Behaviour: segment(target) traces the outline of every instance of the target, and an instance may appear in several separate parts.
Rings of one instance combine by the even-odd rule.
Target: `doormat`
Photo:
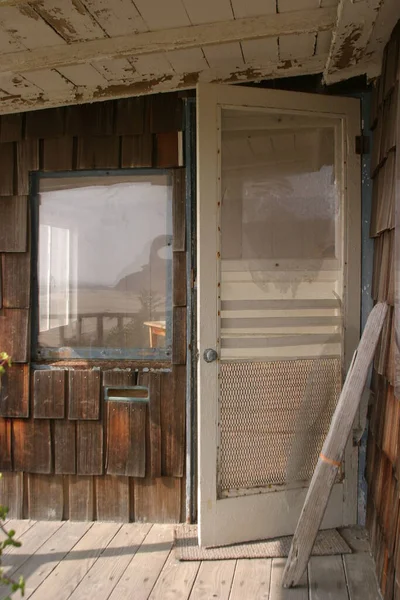
[[[223,546],[208,548],[200,548],[197,544],[197,525],[181,525],[175,529],[175,554],[177,559],[181,561],[216,560],[288,557],[293,536],[288,536],[277,538],[227,546]],[[314,547],[312,555],[323,556],[343,554],[349,554],[353,552],[336,529],[319,531]]]

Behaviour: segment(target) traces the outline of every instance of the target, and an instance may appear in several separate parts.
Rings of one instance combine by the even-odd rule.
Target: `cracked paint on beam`
[[[165,75],[155,78],[124,82],[91,88],[79,87],[61,94],[48,94],[42,93],[36,96],[23,97],[18,95],[11,95],[0,97],[0,114],[4,114],[43,109],[53,107],[81,104],[96,101],[103,101],[113,99],[195,88],[197,83],[224,83],[228,84],[260,81],[264,79],[270,79],[300,75],[321,73],[325,64],[327,55],[320,55],[301,60],[282,61],[257,67],[238,69],[232,72],[219,69],[209,69],[198,72],[192,72],[181,75]]]
[[[351,0],[340,0],[336,26],[334,30],[329,56],[324,73],[324,79],[327,84],[331,83],[336,79],[335,74],[348,71],[356,67],[360,64],[362,69],[365,68],[364,74],[367,72],[367,65],[371,60],[371,56],[365,56],[366,49],[374,28],[375,23],[379,16],[380,9],[383,4],[384,0],[361,0],[355,3]],[[347,77],[341,77],[342,80]]]
[[[183,49],[196,48],[204,46],[261,39],[280,36],[329,30],[333,27],[336,17],[336,9],[332,7],[267,15],[171,29],[139,33],[132,35],[70,43],[27,51],[15,52],[0,56],[0,73],[21,73],[45,68],[49,69],[116,57],[121,58],[138,56]]]

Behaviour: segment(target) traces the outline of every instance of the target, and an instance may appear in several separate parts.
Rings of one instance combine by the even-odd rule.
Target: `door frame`
[[[217,500],[218,407],[216,402],[217,362],[207,363],[202,359],[205,348],[215,348],[217,325],[217,295],[208,293],[217,283],[219,246],[216,227],[214,235],[209,235],[210,216],[216,224],[219,212],[220,158],[217,151],[220,132],[219,106],[237,106],[305,113],[341,118],[343,125],[344,154],[347,158],[343,181],[345,204],[344,225],[346,238],[343,287],[346,291],[345,320],[352,325],[346,332],[344,351],[344,361],[346,372],[359,339],[361,262],[361,181],[360,158],[355,153],[355,139],[360,131],[360,103],[358,99],[304,93],[209,84],[198,84],[197,90],[197,267],[198,307],[197,311],[198,353],[198,497],[199,545],[206,545],[231,543],[238,540],[231,533],[232,528],[243,532],[243,539],[256,539],[261,526],[258,519],[249,530],[248,521],[249,511],[267,516],[272,506],[273,493],[268,493]],[[358,452],[350,440],[346,447],[345,462],[348,475],[332,494],[332,504],[339,502],[336,515],[327,515],[323,527],[330,527],[357,523],[357,478]],[[294,529],[306,492],[306,487],[286,491],[287,503],[279,508],[280,515],[274,512],[274,518],[286,520],[285,531],[278,530],[271,535],[285,535]],[[222,537],[216,534],[217,528],[225,531]],[[288,511],[288,505],[296,506],[296,510]],[[236,510],[232,509],[231,499],[236,503]],[[347,266],[351,257],[351,275]],[[296,108],[292,108],[295,96]]]

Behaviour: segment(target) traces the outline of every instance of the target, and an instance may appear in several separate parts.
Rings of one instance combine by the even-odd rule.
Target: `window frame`
[[[171,194],[169,210],[167,212],[167,218],[170,222],[170,230],[171,248],[173,248],[173,206],[175,201],[174,194],[173,175],[174,169],[158,168],[123,168],[119,169],[99,169],[46,172],[42,171],[30,172],[30,179],[31,239],[31,264],[32,268],[31,287],[31,352],[32,360],[36,362],[47,360],[93,360],[116,361],[120,360],[151,361],[172,361],[173,324],[173,261],[167,261],[167,269],[166,278],[167,282],[166,297],[166,332],[164,348],[118,348],[94,347],[82,348],[70,346],[39,348],[39,280],[38,276],[39,264],[39,229],[40,183],[41,179],[74,179],[78,177],[152,176],[157,175],[167,175],[170,179]]]

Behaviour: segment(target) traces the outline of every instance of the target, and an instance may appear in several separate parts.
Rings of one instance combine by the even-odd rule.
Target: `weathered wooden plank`
[[[8,196],[6,197],[0,197],[0,213],[2,216],[0,223],[0,252],[27,252],[27,231],[28,209],[26,196]]]
[[[186,387],[186,366],[174,366],[172,374],[163,374],[161,386],[161,420],[162,442],[162,474],[166,476],[182,477],[184,473],[185,451],[185,409]]]
[[[146,404],[141,402],[121,401],[107,401],[107,444],[106,473],[114,475],[122,475],[140,477],[144,477],[146,468],[146,419],[147,409]]]
[[[28,517],[32,519],[49,520],[54,520],[61,521],[63,517],[64,501],[64,485],[62,476],[54,475],[40,475],[29,473],[27,477]]]
[[[8,518],[22,519],[23,515],[23,473],[8,472],[4,472],[0,480],[0,496],[2,505],[8,507]]]
[[[134,494],[134,507],[135,521],[144,522],[179,523],[181,516],[181,478],[162,477],[155,479],[135,479]]]
[[[99,370],[69,370],[69,410],[68,415],[69,419],[97,420],[100,416],[100,382],[101,376]]]
[[[18,569],[18,574],[24,578],[25,586],[25,593],[24,598],[27,600],[44,581],[53,570],[79,541],[91,527],[93,523],[83,523],[63,522],[61,527],[41,546],[40,551],[30,556],[23,566]],[[22,547],[20,551],[24,552]]]
[[[298,61],[287,61],[271,62],[254,65],[242,66],[232,69],[231,65],[223,65],[217,70],[208,68],[200,73],[174,74],[173,72],[166,77],[165,72],[149,80],[149,74],[153,71],[144,68],[145,73],[132,80],[123,82],[123,85],[118,85],[118,97],[123,97],[171,91],[193,89],[197,82],[206,83],[231,83],[234,78],[244,83],[266,79],[287,78],[293,76],[319,74],[324,67],[327,56],[320,54]],[[78,93],[65,92],[59,95],[49,94],[44,98],[36,87],[30,96],[21,97],[20,92],[12,92],[3,99],[0,109],[3,113],[19,110],[35,109],[40,102],[40,108],[48,107],[78,105],[96,102],[101,105],[105,99],[114,99],[116,92],[115,82],[109,82],[100,87],[97,85],[93,87],[87,86],[80,89]],[[135,65],[146,63],[159,63],[159,59],[164,59],[163,54],[155,54],[135,58]],[[23,81],[18,86],[22,87]]]
[[[363,0],[362,2],[354,3],[349,0],[341,0],[339,7],[335,35],[333,39],[328,59],[324,73],[324,78],[327,83],[335,82],[334,74],[339,71],[353,67],[362,59],[374,24],[378,16],[380,0]]]
[[[12,196],[14,193],[14,143],[0,143],[0,196]]]
[[[140,135],[123,135],[121,143],[121,164],[122,168],[141,167],[149,167],[153,166],[153,148],[154,136],[150,133],[145,133]]]
[[[77,475],[99,475],[103,474],[103,425],[101,422],[89,421],[77,421]]]
[[[186,307],[177,307],[173,307],[173,329],[172,352],[172,363],[175,365],[182,365],[186,364],[186,353],[187,349],[186,346],[187,338],[186,317],[187,311]]]
[[[96,509],[97,519],[101,521],[129,522],[130,511],[129,492],[129,481],[128,477],[122,476],[116,476],[106,475],[104,476],[95,478],[96,494]]]
[[[361,526],[352,526],[339,529],[339,532],[349,546],[353,552],[359,553],[370,552],[370,546],[369,541],[368,534],[365,528]]]
[[[28,329],[29,319],[29,311],[25,309],[3,309],[0,313],[0,335],[3,351],[8,353],[14,363],[21,363],[28,362],[29,358],[29,333]]]
[[[30,139],[22,140],[16,143],[16,194],[21,196],[30,194],[30,179],[29,174],[33,171],[37,171],[39,168],[39,145],[38,140]]]
[[[241,600],[244,598],[268,598],[270,584],[272,559],[254,559],[252,560],[238,560],[237,563],[231,591],[230,600]]]
[[[162,471],[162,448],[161,425],[161,373],[150,372],[149,391],[150,400],[149,403],[149,419],[150,463],[148,473],[151,478],[161,477]]]
[[[64,136],[65,130],[65,115],[66,109],[63,107],[56,107],[58,108],[28,112],[26,116],[25,134],[27,139],[35,139],[58,138]]]
[[[332,29],[336,19],[336,6],[305,11],[296,11],[285,14],[269,14],[256,18],[246,18],[193,26],[188,23],[188,27],[168,28],[164,22],[161,30],[139,33],[135,35],[120,36],[117,44],[113,38],[66,45],[57,44],[49,48],[37,49],[33,51],[10,53],[0,59],[0,72],[6,73],[31,71],[36,69],[47,68],[52,69],[71,64],[77,64],[116,57],[138,56],[223,43],[277,36],[300,32],[304,33]]]
[[[119,600],[122,598],[127,598],[132,594],[132,590],[135,590],[135,600],[147,600],[160,574],[173,545],[173,527],[166,525],[153,525],[138,551],[130,562],[111,595],[109,600]]]
[[[147,2],[144,0],[139,0],[135,3],[149,30],[152,30],[189,25],[190,21],[185,8],[179,0],[172,0],[166,5],[161,6],[154,2]]]
[[[118,369],[103,370],[102,375],[103,387],[108,386],[135,386],[137,381],[137,373],[130,369],[124,369],[116,368]]]
[[[186,252],[173,252],[173,306],[186,306],[187,302],[187,285],[186,262]]]
[[[177,169],[174,171],[173,188],[173,251],[186,251],[186,213],[185,190],[185,175],[183,169]]]
[[[342,556],[318,556],[311,558],[309,566],[309,584],[310,600],[348,600],[346,580],[343,564]]]
[[[76,473],[76,423],[73,421],[57,419],[54,424],[54,463],[55,473],[64,475]]]
[[[63,525],[61,521],[56,522],[37,522],[25,532],[22,539],[24,550],[18,548],[12,547],[8,553],[2,558],[2,567],[6,576],[13,579],[18,579],[21,569],[29,559],[31,555],[38,551]],[[0,597],[4,598],[7,592],[5,586],[0,586]]]
[[[105,37],[105,33],[98,23],[89,12],[87,12],[82,4],[68,0],[46,0],[46,3],[43,2],[35,4],[35,9],[42,17],[44,22],[48,23],[62,38],[68,42],[97,39]],[[68,16],[64,18],[66,12]]]
[[[179,140],[178,131],[173,131],[156,134],[156,166],[160,168],[169,168],[182,166],[180,164]]]
[[[56,70],[48,69],[40,69],[25,74],[24,78],[42,90],[46,96],[54,95],[57,96],[61,94],[67,94],[73,97],[75,91],[75,85]]]
[[[130,33],[136,33],[147,29],[143,19],[136,7],[130,0],[118,0],[114,1],[111,7],[107,0],[87,0],[86,6],[107,34],[111,36],[118,36]]]
[[[84,169],[119,168],[119,151],[120,141],[118,136],[95,136],[87,138],[83,137],[78,137],[77,160],[77,169]]]
[[[386,304],[381,303],[376,305],[370,314],[360,341],[355,358],[348,372],[326,439],[310,484],[306,498],[293,539],[291,548],[284,574],[284,587],[292,587],[298,583],[307,565],[328,501],[340,464],[366,381],[369,369],[388,308]]]
[[[101,102],[94,104],[87,104],[79,106],[74,106],[66,108],[66,119],[65,132],[67,136],[83,136],[83,137],[112,135],[114,132],[114,117],[115,103],[111,101],[106,102]]]
[[[301,33],[286,36],[282,36],[279,40],[279,56],[281,60],[294,60],[314,55],[314,50],[316,43],[316,33]]]
[[[23,116],[21,113],[2,115],[0,119],[0,143],[16,142],[22,139],[22,130]]]
[[[363,554],[356,553],[347,555],[343,557],[349,591],[349,596],[350,600],[355,600],[358,598],[362,598],[366,600],[375,600],[380,597],[378,583],[376,579],[375,566],[372,557],[365,553]]]
[[[69,478],[68,492],[69,494],[69,519],[73,521],[92,521],[94,517],[94,481],[93,477],[76,476],[72,475]]]
[[[16,471],[23,471],[28,473],[45,474],[51,473],[52,464],[51,449],[51,442],[50,425],[49,421],[43,420],[21,420],[17,419],[13,421],[13,447],[14,467]]]
[[[2,377],[0,393],[0,416],[5,417],[19,417],[21,418],[29,416],[29,365],[13,365]]]
[[[5,30],[10,33],[11,37],[19,42],[24,48],[31,49],[50,46],[54,44],[60,44],[64,43],[62,38],[43,20],[39,18],[33,8],[25,4],[24,6],[8,6],[2,7],[0,22]]]
[[[65,386],[66,374],[65,370],[53,370],[47,369],[45,370],[36,370],[34,373],[34,379],[33,402],[34,407],[33,414],[34,418],[38,418],[63,419],[65,415]]]
[[[282,558],[272,559],[272,564],[270,584],[270,596],[271,600],[309,600],[308,583],[308,577],[307,572],[304,573],[297,587],[293,589],[286,589],[282,587],[282,580],[286,559]]]
[[[25,253],[6,253],[2,255],[2,291],[3,307],[8,308],[28,308],[30,303],[31,260],[30,252]]]
[[[162,600],[166,598],[171,589],[175,590],[177,596],[185,599],[189,597],[192,588],[200,566],[200,561],[178,561],[173,552],[171,552],[163,569],[162,574],[157,581],[149,597],[149,600]]]
[[[43,140],[43,171],[59,171],[72,170],[73,166],[73,137],[62,137],[60,138],[47,138]]]
[[[59,600],[67,600],[102,553],[119,530],[119,525],[111,523],[94,523],[93,525],[65,557],[48,576],[43,584],[38,587],[31,597],[32,600],[52,600],[56,598]]]
[[[148,99],[144,97],[137,97],[135,98],[131,98],[118,100],[116,104],[115,131],[116,135],[122,135],[131,136],[144,134],[146,130],[145,115],[147,111],[145,110]]]
[[[142,542],[150,529],[150,525],[140,524],[131,524],[127,525],[123,525],[109,544],[105,553],[99,557],[89,574],[85,576],[74,592],[70,597],[70,600],[85,600],[93,595],[93,590],[96,590],[96,596],[97,600],[107,600],[112,592],[116,583],[124,573],[130,562],[139,549]],[[121,548],[129,548],[129,553],[125,553],[121,552]]]
[[[106,79],[89,63],[83,64],[74,64],[57,68],[58,72],[59,72],[76,86],[80,87],[84,87],[86,86],[92,89],[95,89],[99,87],[104,87],[107,83]]]
[[[11,439],[11,421],[7,419],[0,418],[0,472],[8,471],[12,470]]]
[[[204,600],[207,598],[217,598],[221,600],[229,600],[231,587],[235,570],[236,560],[224,560],[222,561],[207,561],[201,562],[193,588],[190,594],[190,600]]]

